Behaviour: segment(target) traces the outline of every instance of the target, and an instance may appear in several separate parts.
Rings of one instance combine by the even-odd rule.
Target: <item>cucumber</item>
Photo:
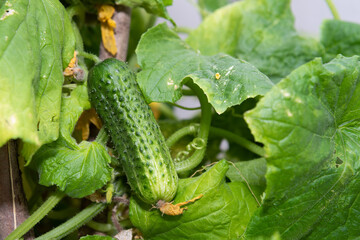
[[[150,204],[155,204],[158,200],[171,201],[177,192],[178,178],[176,171],[164,138],[150,108],[146,102],[137,84],[135,74],[128,68],[127,64],[115,59],[106,59],[93,67],[90,71],[88,77],[88,91],[90,100],[103,122],[105,129],[112,141],[115,152],[123,167],[130,185],[132,189],[141,200]]]

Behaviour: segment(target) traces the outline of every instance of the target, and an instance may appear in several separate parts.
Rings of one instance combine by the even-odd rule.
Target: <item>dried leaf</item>
[[[183,211],[187,209],[186,207],[184,208],[182,208],[180,207],[193,202],[203,197],[203,194],[200,194],[200,195],[192,199],[181,203],[173,204],[171,202],[167,202],[160,200],[158,202],[156,208],[157,208],[164,214],[173,216],[180,215],[184,212]]]
[[[74,68],[77,67],[77,51],[74,51],[74,56],[70,61],[68,65],[64,71],[63,74],[65,76],[73,76],[74,74]]]
[[[115,56],[117,52],[116,41],[115,42],[114,30],[116,26],[116,22],[115,21],[111,19],[115,11],[114,7],[110,5],[102,5],[98,10],[98,19],[101,23],[101,29],[102,41],[105,48],[110,53]]]

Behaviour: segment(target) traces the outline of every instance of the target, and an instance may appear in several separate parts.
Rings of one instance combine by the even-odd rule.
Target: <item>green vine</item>
[[[227,130],[222,129],[210,126],[209,133],[211,136],[215,136],[225,138],[230,141],[234,142],[248,150],[260,156],[265,156],[265,150],[261,147],[253,142],[243,137],[237,135]],[[170,136],[166,141],[166,143],[169,148],[171,147],[178,141],[185,136],[189,135],[193,135],[197,133],[198,133],[200,126],[199,124],[192,124],[190,125],[182,128],[177,131]]]
[[[340,20],[340,17],[338,12],[333,2],[331,1],[333,0],[326,0],[326,2],[328,6],[329,7],[332,14],[334,18],[335,19]]]
[[[188,82],[187,84],[195,93],[198,97],[200,102],[201,108],[201,116],[200,127],[199,131],[198,138],[202,139],[204,144],[206,146],[210,127],[211,121],[212,111],[210,103],[208,101],[206,96],[202,90],[197,85],[192,82]],[[182,161],[175,162],[175,168],[179,174],[183,174],[189,170],[194,168],[200,164],[204,156],[206,151],[206,147],[203,148],[198,149],[188,158]]]
[[[7,236],[5,240],[13,240],[18,239],[24,235],[33,227],[44,217],[61,201],[65,195],[63,192],[57,191],[53,193],[52,193],[48,199],[28,218],[19,226],[11,233]]]
[[[93,203],[72,218],[67,221],[59,226],[37,238],[34,239],[37,240],[46,240],[51,239],[53,240],[60,239],[66,236],[88,222],[99,213],[106,207],[106,203]]]

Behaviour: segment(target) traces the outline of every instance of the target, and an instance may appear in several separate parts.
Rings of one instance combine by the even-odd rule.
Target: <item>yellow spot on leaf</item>
[[[158,202],[156,208],[158,208],[162,213],[163,214],[174,216],[183,214],[183,211],[187,209],[186,207],[182,208],[180,207],[193,202],[203,197],[203,194],[200,194],[200,195],[190,200],[180,203],[174,204],[160,200]]]
[[[221,77],[222,76],[218,73],[217,74],[216,72],[215,77],[218,81]]]
[[[99,130],[102,126],[102,125],[101,121],[96,112],[94,108],[93,108],[83,112],[78,121],[75,128],[77,130],[81,130],[82,140],[86,140],[89,138],[90,132],[90,123],[94,124]]]
[[[113,55],[115,56],[117,52],[116,41],[115,42],[114,30],[116,26],[116,22],[115,21],[111,19],[115,11],[114,7],[110,5],[102,5],[98,10],[98,19],[101,23],[101,29],[102,41],[105,49]]]

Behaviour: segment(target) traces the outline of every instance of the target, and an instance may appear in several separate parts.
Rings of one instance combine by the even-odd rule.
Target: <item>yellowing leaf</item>
[[[102,5],[98,10],[98,19],[101,23],[101,29],[102,41],[105,48],[105,49],[113,55],[116,55],[117,51],[116,43],[114,34],[114,30],[116,26],[116,22],[115,21],[111,19],[115,11],[114,7],[110,5]]]

